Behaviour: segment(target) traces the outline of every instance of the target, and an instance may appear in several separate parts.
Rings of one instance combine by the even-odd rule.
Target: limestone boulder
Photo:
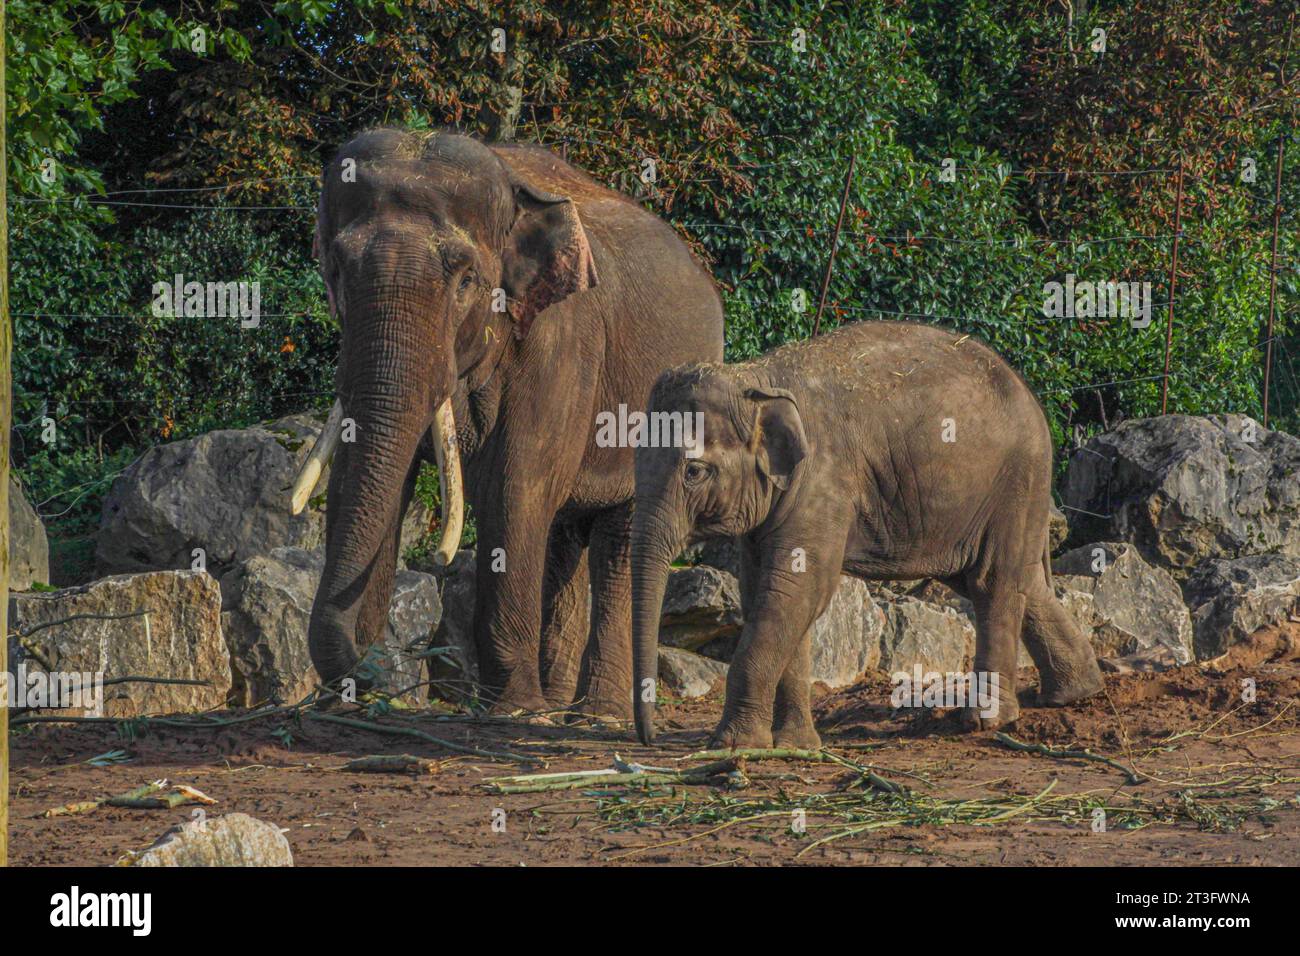
[[[1186,587],[1187,604],[1192,610],[1195,650],[1200,659],[1217,657],[1261,628],[1300,617],[1300,558],[1271,554],[1249,556],[1232,560],[1212,560],[1201,565],[1188,580]]]
[[[721,687],[725,680],[728,665],[693,652],[671,647],[660,646],[658,654],[658,679],[663,690],[676,697],[686,699],[702,697],[717,687]]]
[[[1168,570],[1149,564],[1134,545],[1122,542],[1104,542],[1070,550],[1053,562],[1054,582],[1058,598],[1083,629],[1099,658],[1139,658],[1152,662],[1171,661],[1175,666],[1188,663],[1193,659],[1192,623],[1180,587]]]
[[[1300,554],[1300,438],[1269,430],[1244,415],[1228,414],[1208,416],[1173,415],[1125,421],[1112,431],[1094,437],[1072,454],[1061,495],[1082,540],[1126,542],[1136,545],[1148,562],[1169,570],[1182,579],[1204,561],[1265,553]]]
[[[106,686],[103,715],[113,717],[204,711],[224,705],[232,684],[230,662],[221,627],[221,596],[217,582],[204,572],[166,571],[114,576],[75,588],[15,595],[10,600],[10,626],[19,636],[10,639],[10,661],[48,672],[101,675],[103,679],[144,677],[200,681],[204,684],[123,683]]]
[[[104,503],[96,546],[96,567],[100,574],[195,568],[195,549],[202,549],[204,567],[219,578],[240,562],[280,547],[296,547],[310,552],[323,546],[326,471],[307,507],[298,516],[290,515],[290,493],[296,474],[320,431],[324,416],[300,414],[242,429],[224,429],[154,447],[134,462],[115,480]],[[416,501],[405,516],[401,555],[421,538],[428,524],[428,510]]]
[[[48,584],[50,579],[49,558],[49,545],[45,529],[39,515],[27,500],[20,486],[11,477],[9,485],[8,511],[9,519],[9,587],[11,591],[26,591],[34,584]]]
[[[289,867],[294,866],[291,848],[282,829],[240,812],[183,823],[169,830],[147,850],[130,854],[119,865],[138,867]]]
[[[278,548],[265,555],[255,555],[228,571],[221,581],[223,630],[230,652],[234,682],[232,701],[240,706],[251,706],[268,700],[292,704],[310,693],[318,684],[306,641],[312,606],[324,564],[323,553],[295,548]],[[383,639],[370,649],[367,672],[378,678],[377,685],[392,694],[423,683],[423,655],[440,617],[441,604],[436,583],[431,575],[405,570],[396,572],[394,592]],[[418,689],[407,692],[408,700],[417,701],[422,695]]]

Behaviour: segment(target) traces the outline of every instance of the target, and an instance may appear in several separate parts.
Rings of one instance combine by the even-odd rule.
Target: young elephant
[[[704,439],[692,447],[638,447],[633,547],[634,709],[639,739],[651,742],[659,618],[670,561],[689,543],[722,536],[741,536],[744,627],[727,679],[725,707],[712,747],[819,746],[810,710],[811,626],[829,604],[842,572],[869,580],[938,578],[975,603],[977,631],[975,671],[999,676],[996,709],[965,710],[966,724],[990,729],[1016,720],[1017,639],[1022,637],[1041,675],[1039,704],[1061,705],[1097,693],[1103,685],[1093,651],[1051,588],[1048,535],[1052,442],[1042,409],[1021,378],[997,354],[973,337],[917,323],[875,322],[851,325],[811,341],[787,345],[749,363],[689,365],[662,374],[652,391],[651,424],[673,421],[653,413],[699,413]]]

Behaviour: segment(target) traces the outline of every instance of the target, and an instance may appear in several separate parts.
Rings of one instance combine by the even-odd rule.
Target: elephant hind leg
[[[1039,706],[1059,706],[1094,695],[1105,687],[1093,649],[1070,614],[1061,604],[1048,584],[1041,579],[1028,595],[1023,635],[1024,643],[1040,674]]]
[[[964,575],[967,594],[974,605],[976,621],[975,686],[994,686],[993,700],[980,702],[981,706],[968,706],[962,715],[968,727],[990,730],[1012,723],[1020,717],[1017,695],[1018,653],[1025,622],[1029,594],[1042,583],[1042,526],[1022,511],[1011,511],[987,534],[979,563]]]
[[[996,691],[988,706],[966,708],[964,720],[969,727],[987,730],[995,729],[1018,720],[1019,708],[1016,691],[1017,677],[1016,661],[1026,604],[1025,597],[1013,581],[1004,578],[987,587],[971,583],[970,590],[976,613],[976,650],[974,668],[978,679],[996,682]]]
[[[590,633],[582,660],[577,709],[592,718],[630,723],[632,715],[631,541],[630,537],[632,506],[629,502],[604,511],[593,522],[590,541],[591,593],[592,608]]]
[[[542,622],[540,649],[540,678],[545,699],[550,709],[566,709],[573,703],[578,685],[582,654],[588,631],[590,618],[590,591],[587,556],[587,538],[589,529],[573,522],[557,522],[551,533],[544,572]]]
[[[811,710],[811,657],[812,629],[808,628],[801,640],[799,648],[791,659],[777,686],[772,728],[773,747],[815,749],[821,748],[821,740],[815,728]]]

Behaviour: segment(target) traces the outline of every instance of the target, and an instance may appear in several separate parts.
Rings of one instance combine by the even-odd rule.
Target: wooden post
[[[0,680],[8,681],[8,587],[10,570],[8,500],[10,462],[11,397],[11,333],[8,290],[7,153],[5,99],[5,44],[6,12],[4,0],[0,0],[0,676]],[[0,708],[0,867],[7,866],[9,787],[8,760],[8,711],[10,701],[5,693]]]
[[[1168,384],[1171,352],[1179,247],[1181,232],[1181,219],[1184,185],[1184,174],[1183,161],[1180,153],[1177,170],[1177,193],[1170,273],[1166,336],[1164,352],[1164,368],[1161,393],[1161,415],[1167,414]]]
[[[1284,158],[1284,145],[1287,135],[1284,131],[1279,137],[1277,157],[1271,257],[1270,262],[1270,283],[1268,315],[1265,333],[1265,351],[1262,404],[1263,410],[1263,424],[1266,429],[1269,423],[1269,399],[1274,332],[1278,265],[1278,245],[1281,205],[1280,201]]]
[[[849,195],[855,164],[855,156],[851,156],[850,161],[846,175],[844,188],[830,248],[829,255],[818,304],[812,336],[818,335],[830,283],[836,251]]]

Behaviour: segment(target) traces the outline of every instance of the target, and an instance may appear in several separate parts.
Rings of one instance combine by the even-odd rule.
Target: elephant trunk
[[[658,658],[658,640],[663,601],[671,562],[681,549],[686,534],[672,515],[671,508],[639,495],[632,528],[633,620],[633,707],[638,738],[645,744],[651,744],[654,736],[653,717],[657,692]]]
[[[356,670],[359,649],[373,644],[382,634],[391,600],[402,514],[413,486],[414,465],[420,442],[432,425],[428,364],[417,348],[393,350],[390,344],[395,333],[385,330],[382,314],[367,330],[366,340],[349,344],[345,369],[340,376],[343,434],[329,482],[326,512],[326,546],[325,565],[312,609],[307,640],[312,661],[325,684],[333,685]],[[449,414],[442,416],[447,430],[455,434]],[[357,677],[359,686],[369,683]]]

